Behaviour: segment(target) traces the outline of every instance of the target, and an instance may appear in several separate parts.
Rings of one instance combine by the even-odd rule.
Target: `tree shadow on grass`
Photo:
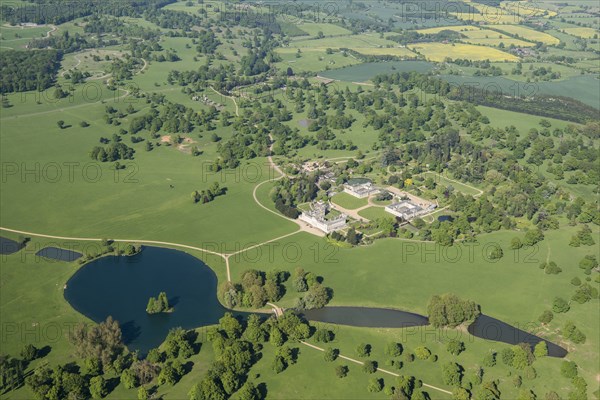
[[[47,345],[38,350],[37,354],[37,358],[43,358],[47,356],[51,351],[52,350],[51,346]]]
[[[267,396],[268,391],[267,384],[263,382],[261,382],[256,386],[261,396],[260,398],[264,400]]]
[[[106,385],[107,391],[109,394],[115,390],[116,388],[120,383],[120,379],[116,377],[114,378],[110,378],[106,379]]]

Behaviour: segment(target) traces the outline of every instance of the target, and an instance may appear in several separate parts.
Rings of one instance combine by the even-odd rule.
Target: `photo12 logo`
[[[139,183],[139,168],[137,163],[129,161],[121,163],[110,164],[112,163],[68,161],[58,162],[52,161],[43,163],[41,162],[22,162],[6,161],[0,163],[0,178],[2,184],[13,183],[40,183],[53,184],[64,183],[73,184],[82,182],[85,183],[97,183],[101,181],[116,183]]]
[[[212,161],[205,161],[201,162],[201,183],[217,182],[220,184],[246,183],[257,184],[264,181],[270,181],[280,176],[278,170],[267,160],[263,161],[252,161],[244,162],[236,168],[222,168],[218,166]]]

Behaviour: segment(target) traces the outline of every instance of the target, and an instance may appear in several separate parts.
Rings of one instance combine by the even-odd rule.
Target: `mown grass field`
[[[339,205],[344,208],[352,210],[368,205],[368,199],[366,198],[359,199],[349,194],[344,192],[340,192],[332,197],[331,200],[334,203]]]
[[[423,55],[428,61],[442,62],[448,58],[455,59],[466,59],[474,61],[480,60],[501,61],[508,61],[515,62],[519,61],[519,57],[509,53],[493,48],[460,43],[453,44],[435,43],[417,43],[406,46],[414,51]]]
[[[393,218],[395,217],[391,214],[385,211],[384,207],[381,207],[373,206],[368,208],[367,208],[358,212],[359,215],[371,221],[374,221],[381,218]]]

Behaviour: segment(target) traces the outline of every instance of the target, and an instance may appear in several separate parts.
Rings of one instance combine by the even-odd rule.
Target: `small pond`
[[[453,217],[449,215],[442,215],[437,218],[439,222],[443,222],[447,221],[452,222],[454,221],[454,217]]]
[[[310,321],[352,326],[359,327],[384,328],[402,328],[428,325],[428,317],[408,312],[390,309],[361,307],[326,307],[322,309],[304,311],[303,315]],[[474,336],[487,340],[503,342],[508,344],[529,343],[532,347],[541,341],[545,341],[548,348],[548,355],[552,357],[565,357],[567,353],[565,349],[553,343],[486,315],[480,315],[468,328],[468,332]]]
[[[227,310],[220,303],[217,298],[217,278],[214,272],[200,260],[186,253],[170,249],[151,247],[144,247],[141,253],[130,257],[122,256],[107,256],[94,261],[82,267],[68,282],[64,294],[66,300],[78,311],[96,322],[100,322],[111,316],[121,324],[124,341],[131,350],[137,349],[143,354],[162,343],[170,329],[179,326],[188,329],[216,324]],[[174,312],[150,315],[145,312],[149,298],[157,296],[162,291],[166,292],[170,303],[174,308]]]
[[[482,338],[487,340],[498,341],[505,343],[514,345],[520,343],[528,343],[532,347],[541,341],[545,341],[548,348],[548,355],[552,357],[557,357],[561,358],[567,355],[567,350],[555,344],[496,319],[485,315],[480,315],[468,328],[469,333],[477,337]]]
[[[16,241],[6,238],[2,237],[0,237],[0,254],[8,255],[11,254],[15,253],[22,249],[24,245],[19,243]]]
[[[325,308],[313,310],[307,310],[302,313],[309,321],[313,321],[352,326],[361,327],[388,328],[399,328],[428,325],[428,318],[417,314],[391,309],[359,307],[325,307]]]
[[[77,260],[84,255],[80,253],[75,251],[54,247],[47,247],[40,250],[36,253],[36,256],[40,256],[46,258],[60,261],[71,262]]]

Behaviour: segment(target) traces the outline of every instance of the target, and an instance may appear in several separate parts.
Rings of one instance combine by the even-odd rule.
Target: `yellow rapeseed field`
[[[506,61],[515,62],[520,61],[518,57],[512,54],[493,48],[460,43],[453,44],[435,43],[420,43],[416,44],[409,44],[408,46],[410,49],[422,54],[429,60],[439,62],[443,62],[446,58],[457,59],[467,59],[475,61],[479,61],[488,59],[491,61]]]

